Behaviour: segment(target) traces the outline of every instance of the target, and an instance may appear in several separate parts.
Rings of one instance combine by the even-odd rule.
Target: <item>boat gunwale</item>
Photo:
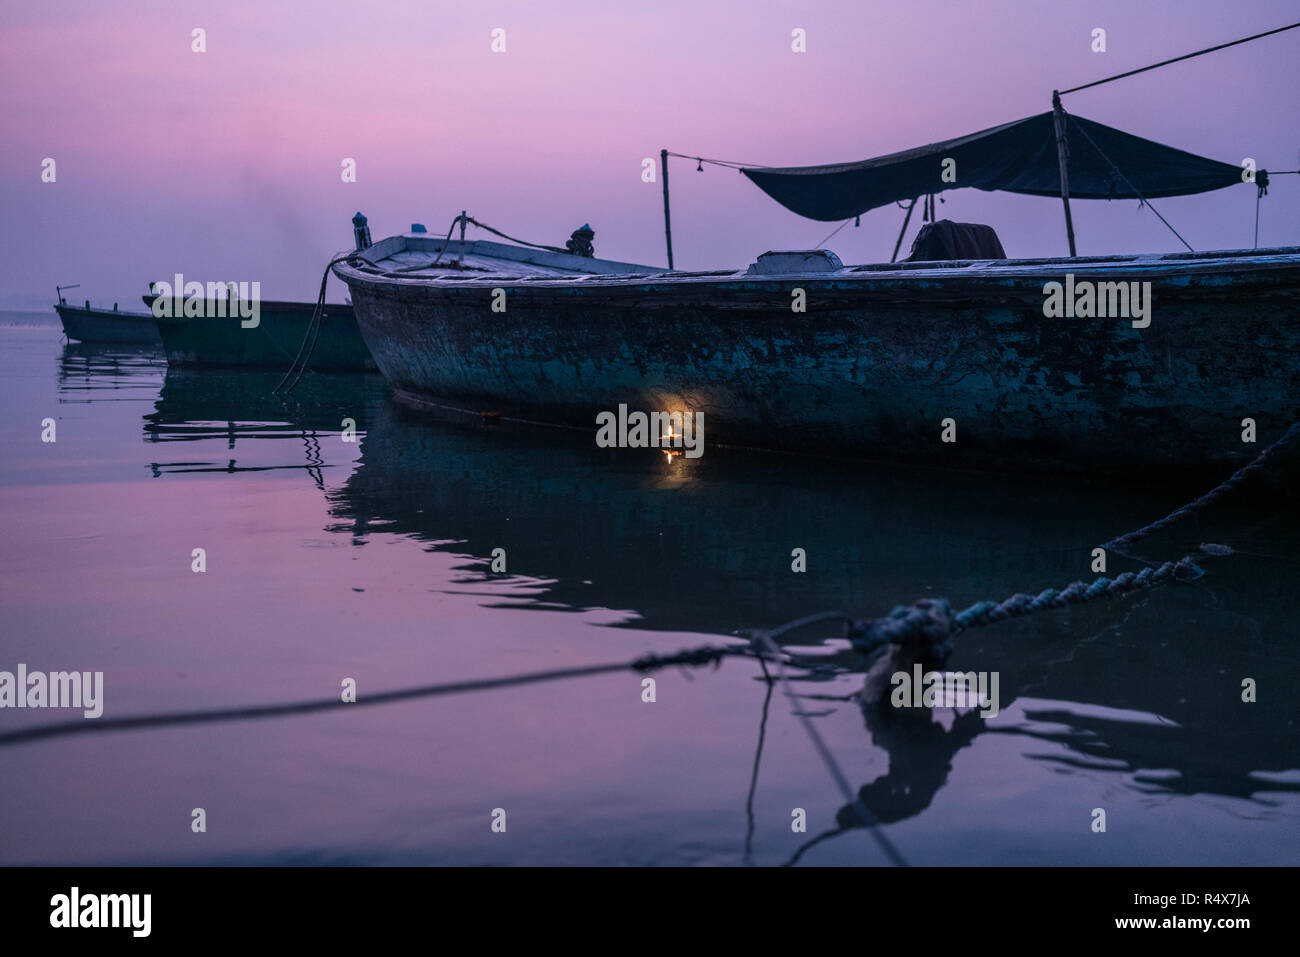
[[[302,312],[309,316],[315,312],[316,302],[264,300],[258,299],[259,310],[273,310],[277,312]],[[161,322],[186,322],[194,319],[223,318],[238,318],[238,314],[221,317],[165,316],[156,318],[151,312],[143,315]],[[327,303],[323,304],[325,310],[353,309],[353,305],[346,303]],[[141,297],[146,306],[150,306],[160,296],[150,293]],[[224,302],[228,304],[230,300],[205,299],[204,303],[213,303]],[[181,296],[182,301],[188,297]]]
[[[435,263],[425,267],[434,273],[420,276],[415,268],[398,273],[382,270],[380,263],[405,250],[405,235],[390,237],[356,254],[360,257],[389,245],[389,252],[381,257],[364,256],[370,269],[346,261],[333,264],[334,274],[346,283],[374,288],[445,289],[491,286],[554,288],[563,286],[615,288],[653,284],[779,284],[794,281],[820,283],[850,281],[887,284],[893,279],[910,285],[928,280],[1054,280],[1068,273],[1112,277],[1122,275],[1132,279],[1216,275],[1228,272],[1266,274],[1276,270],[1300,267],[1300,246],[1211,251],[1015,259],[935,261],[850,265],[835,270],[780,273],[758,276],[748,273],[745,266],[734,270],[687,271],[662,269],[645,272],[572,272],[554,275],[500,272],[464,274],[438,273]],[[467,254],[479,243],[465,244]],[[493,248],[504,248],[504,244],[490,243]],[[497,258],[479,253],[483,259]]]
[[[140,313],[127,310],[115,310],[91,306],[90,308],[66,303],[55,303],[54,308],[61,316],[63,309],[83,315],[100,315],[106,317],[134,320],[153,320],[154,318],[151,313]]]

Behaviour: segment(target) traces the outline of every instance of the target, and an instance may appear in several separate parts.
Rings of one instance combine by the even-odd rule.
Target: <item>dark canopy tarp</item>
[[[775,200],[796,213],[815,220],[839,221],[896,201],[963,187],[1046,196],[1060,196],[1059,167],[1053,115],[1051,111],[958,138],[855,163],[807,167],[743,169],[743,173]],[[1168,147],[1077,116],[1067,115],[1068,173],[1070,198],[1101,199],[1155,198],[1206,192],[1242,182],[1242,168]],[[942,160],[950,157],[956,161],[956,182],[942,182]]]

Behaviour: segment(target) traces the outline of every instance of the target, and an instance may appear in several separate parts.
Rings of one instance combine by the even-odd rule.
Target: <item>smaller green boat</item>
[[[316,304],[303,302],[263,301],[259,303],[260,317],[256,326],[246,328],[238,315],[225,316],[226,309],[205,308],[203,317],[158,317],[156,321],[169,365],[232,367],[284,370],[292,365],[304,341]],[[316,371],[347,372],[370,371],[377,368],[361,335],[352,307],[348,305],[325,304],[319,334],[308,365]],[[143,297],[144,303],[152,309],[156,296],[152,293]]]

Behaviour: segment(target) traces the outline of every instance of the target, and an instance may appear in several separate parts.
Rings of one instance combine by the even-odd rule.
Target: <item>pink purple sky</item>
[[[557,245],[585,221],[595,227],[597,255],[633,262],[664,263],[660,185],[641,182],[641,162],[661,149],[769,165],[799,165],[855,160],[952,137],[1049,109],[1050,92],[1297,20],[1294,0],[1133,2],[844,2],[525,0],[519,2],[151,0],[110,4],[89,0],[0,1],[0,161],[5,227],[0,237],[0,307],[39,307],[53,301],[55,283],[82,283],[69,297],[134,306],[149,280],[183,272],[190,279],[260,281],[264,298],[312,298],[327,257],[351,246],[350,216],[364,210],[377,240],[419,221],[441,234],[460,209],[515,236]],[[1300,167],[1299,30],[1066,97],[1066,109],[1149,138],[1234,164],[1249,155],[1274,170]],[[742,267],[766,249],[815,247],[835,225],[804,220],[776,205],[738,173],[676,160],[672,170],[674,242],[677,268]],[[993,224],[1010,256],[1062,255],[1066,246],[1059,201],[961,189],[947,194],[939,217]],[[1246,185],[1201,196],[1157,201],[1157,206],[1197,249],[1249,247],[1253,242],[1254,190]],[[1129,201],[1074,204],[1080,254],[1181,249],[1149,211]],[[903,214],[891,206],[865,215],[826,244],[848,262],[887,261]],[[1299,243],[1300,176],[1279,178],[1263,204],[1260,245]],[[342,158],[356,158],[358,182],[341,182]],[[506,29],[507,53],[491,53],[491,30]],[[1107,53],[1090,51],[1094,27],[1107,29]],[[45,156],[57,161],[57,183],[39,179]],[[806,30],[807,53],[791,52],[791,30]],[[194,27],[206,29],[207,52],[190,51]]]

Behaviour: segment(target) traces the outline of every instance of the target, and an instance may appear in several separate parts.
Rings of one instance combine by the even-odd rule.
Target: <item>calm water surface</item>
[[[106,716],[331,697],[350,676],[360,692],[601,662],[732,640],[732,632],[834,608],[869,617],[924,595],[966,603],[1088,579],[1091,547],[1182,505],[1189,492],[909,471],[713,450],[694,462],[645,451],[598,450],[587,436],[424,419],[394,404],[381,378],[310,375],[289,401],[269,395],[279,376],[169,370],[160,354],[63,344],[54,314],[0,314],[0,517],[0,669],[104,671]],[[771,697],[755,663],[733,658],[717,670],[659,672],[656,703],[642,703],[640,677],[630,673],[302,717],[80,736],[0,748],[0,863],[489,863],[630,864],[883,864],[882,853],[862,829],[842,826],[846,804],[780,691]],[[796,685],[839,764],[907,859],[916,864],[1293,863],[1300,845],[1300,756],[1296,747],[1300,526],[1295,516],[1243,504],[1146,542],[1146,552],[1167,559],[1202,541],[1232,541],[1244,553],[1210,564],[1204,580],[973,631],[959,637],[950,669],[999,671],[1002,713],[989,721],[948,711],[872,732],[852,700],[865,667],[829,629],[798,633]],[[3,710],[0,731],[67,718],[68,712]],[[1259,702],[1240,703],[1240,680],[1258,679]],[[508,574],[490,572],[492,549],[506,549]],[[57,419],[57,443],[42,444],[40,421]],[[808,833],[791,833],[793,808],[806,809]],[[489,830],[493,808],[507,810],[507,833]],[[207,833],[190,832],[194,807],[206,809]],[[807,550],[807,573],[791,572],[793,548]],[[1107,833],[1091,832],[1093,808],[1106,809]],[[355,419],[361,441],[343,442],[343,418]],[[206,549],[206,574],[190,571],[195,547]],[[1111,574],[1136,566],[1112,555]]]

